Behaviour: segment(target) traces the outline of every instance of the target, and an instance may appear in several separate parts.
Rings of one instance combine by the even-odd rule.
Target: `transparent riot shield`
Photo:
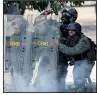
[[[35,75],[35,72],[37,72],[36,76],[35,76],[33,76],[32,80],[32,84],[33,84],[40,89],[37,90],[39,91],[48,92],[57,91],[57,83],[56,79],[57,73],[56,69],[57,70],[58,54],[58,47],[57,43],[60,37],[59,24],[57,21],[52,19],[53,18],[47,19],[48,18],[44,15],[42,15],[38,16],[35,20],[34,25],[33,42],[32,40],[33,48],[33,49],[35,53],[34,62],[35,60],[35,66],[36,64],[35,68],[34,73],[33,71],[34,75]]]
[[[5,72],[6,70],[10,71],[11,80],[11,88],[10,86],[11,91],[20,92],[42,92],[52,92],[57,91],[57,84],[56,77],[58,57],[58,41],[60,37],[59,24],[57,20],[54,20],[51,18],[48,19],[47,16],[43,15],[38,16],[34,21],[33,16],[34,18],[36,17],[32,15],[24,17],[20,15],[6,15],[4,18],[4,39],[5,55],[4,62]],[[9,75],[7,73],[5,74],[4,72],[4,77]],[[36,90],[31,89],[32,88],[35,88]],[[8,89],[6,90],[5,88],[5,91],[9,91]],[[4,86],[5,86],[6,89],[6,83]],[[30,89],[29,86],[30,85],[31,88]]]
[[[28,22],[23,16],[19,15],[8,15],[3,19],[5,19],[4,23],[5,27],[4,28],[4,33],[5,49],[5,62],[4,66],[5,68],[5,72],[6,70],[10,71],[11,76],[11,80],[10,81],[12,86],[12,90],[14,88],[13,92],[14,91],[24,91],[25,86],[27,86],[29,84],[32,77],[33,71],[32,56],[33,58],[32,53],[32,32],[27,31],[28,26],[29,28],[29,24]],[[8,76],[8,74],[4,75],[7,76]]]

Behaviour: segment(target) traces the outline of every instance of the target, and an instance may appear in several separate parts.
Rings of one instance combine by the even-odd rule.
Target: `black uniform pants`
[[[57,79],[59,92],[64,92],[65,90],[65,81],[67,74],[68,70],[67,72],[68,64],[66,60],[66,57],[61,55],[59,57],[59,61],[57,65]]]

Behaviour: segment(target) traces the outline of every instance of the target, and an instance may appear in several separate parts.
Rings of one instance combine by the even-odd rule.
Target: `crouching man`
[[[80,24],[76,22],[73,22],[69,24],[68,27],[69,37],[67,38],[66,45],[60,43],[59,47],[60,51],[61,51],[66,55],[68,56],[71,61],[71,65],[74,65],[73,71],[73,75],[74,83],[76,87],[76,92],[85,92],[86,90],[86,86],[88,85],[88,87],[91,87],[92,83],[90,77],[91,72],[94,65],[94,62],[93,61],[91,62],[88,57],[87,55],[88,53],[86,52],[90,49],[91,45],[89,39],[84,35],[83,34],[81,31],[81,26]],[[88,83],[87,82],[88,79]]]

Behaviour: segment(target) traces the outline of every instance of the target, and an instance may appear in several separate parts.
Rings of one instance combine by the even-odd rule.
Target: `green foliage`
[[[72,7],[73,6],[82,6],[83,3],[84,5],[84,1],[70,1]]]
[[[19,3],[19,7],[21,10],[21,12],[22,16],[26,8],[27,5],[28,7],[29,8],[27,9],[32,10],[33,8],[41,12],[42,11],[46,9],[49,3],[50,3],[51,6],[50,7],[55,14],[58,15],[58,11],[63,8],[64,8],[64,4],[68,3],[69,2],[70,4],[70,6],[82,6],[84,4],[84,0],[73,1],[57,1],[51,0],[53,1],[40,0],[42,1],[4,1],[4,14],[7,14],[8,10],[8,3],[10,6],[10,3],[14,2],[15,3]],[[30,4],[31,6],[29,9]]]

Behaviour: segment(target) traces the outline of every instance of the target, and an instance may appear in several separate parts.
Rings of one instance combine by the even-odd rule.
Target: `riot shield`
[[[34,26],[33,41],[32,41],[34,53],[35,55],[34,59],[35,63],[34,75],[32,79],[32,84],[38,88],[40,88],[36,91],[48,92],[57,91],[57,80],[56,82],[57,70],[58,54],[58,47],[57,43],[60,37],[59,24],[57,21],[50,18],[51,19],[47,19],[45,15],[41,15],[39,16],[35,19]],[[37,72],[36,76],[35,73],[35,72]]]
[[[29,84],[32,77],[33,71],[32,56],[33,58],[32,53],[32,32],[27,31],[28,26],[29,28],[29,24],[28,22],[23,16],[19,15],[7,15],[5,18],[4,38],[5,36],[4,41],[5,39],[5,64],[4,66],[6,71],[6,68],[9,72],[10,70],[11,75],[11,79],[13,80],[10,80],[12,85],[12,87],[11,89],[15,88],[14,89],[13,91],[24,91],[25,86],[27,86]],[[6,86],[5,84],[4,86]]]

